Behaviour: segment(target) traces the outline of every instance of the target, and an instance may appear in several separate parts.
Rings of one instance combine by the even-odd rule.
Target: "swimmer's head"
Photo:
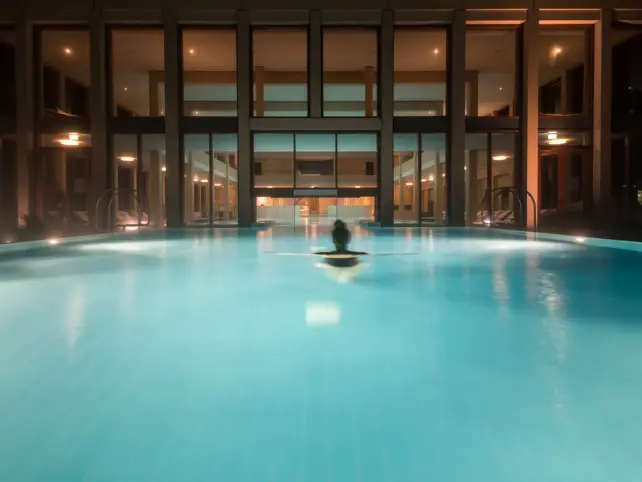
[[[346,224],[342,220],[337,220],[334,224],[334,228],[332,232],[332,237],[335,248],[338,251],[347,250],[348,245],[351,239],[351,234]]]

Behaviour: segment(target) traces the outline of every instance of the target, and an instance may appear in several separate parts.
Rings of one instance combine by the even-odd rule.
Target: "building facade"
[[[636,56],[642,45],[642,8],[637,1],[586,0],[586,8],[572,0],[468,0],[427,2],[414,0],[261,2],[234,0],[211,3],[198,0],[142,2],[64,0],[53,9],[45,1],[32,1],[26,7],[0,0],[0,212],[3,232],[12,232],[28,215],[70,230],[91,231],[115,224],[163,227],[234,225],[247,226],[264,221],[296,223],[307,218],[370,220],[385,225],[472,225],[495,221],[524,226],[636,220],[642,199],[641,136],[642,70]]]

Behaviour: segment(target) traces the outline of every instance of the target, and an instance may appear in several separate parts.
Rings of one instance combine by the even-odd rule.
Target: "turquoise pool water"
[[[357,231],[353,248],[375,253],[420,253],[412,256],[371,258],[367,267],[351,283],[339,284],[309,258],[277,256],[266,252],[304,252],[329,247],[327,234],[312,228],[305,231],[186,231],[163,235],[136,235],[0,255],[0,481],[16,482],[313,481],[574,482],[639,481],[642,476],[642,298],[640,288],[642,253],[563,240],[532,241],[491,231],[439,230]]]

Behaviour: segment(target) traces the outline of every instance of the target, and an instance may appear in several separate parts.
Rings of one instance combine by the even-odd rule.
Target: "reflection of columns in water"
[[[154,227],[163,227],[163,175],[159,151],[150,151],[149,156],[148,196],[149,208],[148,214],[150,223]]]
[[[192,153],[188,151],[187,156],[187,161],[185,164],[185,221],[188,222],[193,220],[194,212],[194,179],[193,162]]]
[[[394,156],[395,157],[394,162],[397,167],[398,171],[398,184],[399,188],[398,193],[398,217],[403,215],[403,189],[402,166],[402,161],[403,163],[402,157],[399,153],[395,153]]]
[[[133,212],[138,210],[136,199],[140,194],[138,187],[138,170],[136,164],[130,169],[131,171],[132,181],[131,188],[135,193],[130,192],[128,196],[130,200],[128,205],[128,209]]]
[[[477,219],[477,211],[479,206],[477,190],[478,164],[478,150],[470,150],[468,157],[468,164],[466,172],[467,199],[466,206],[466,220],[468,224],[473,224]]]

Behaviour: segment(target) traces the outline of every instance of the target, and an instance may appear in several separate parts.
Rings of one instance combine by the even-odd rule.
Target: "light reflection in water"
[[[86,293],[86,288],[84,283],[77,283],[71,291],[68,300],[67,309],[66,338],[69,346],[73,347],[81,335],[84,320]]]

